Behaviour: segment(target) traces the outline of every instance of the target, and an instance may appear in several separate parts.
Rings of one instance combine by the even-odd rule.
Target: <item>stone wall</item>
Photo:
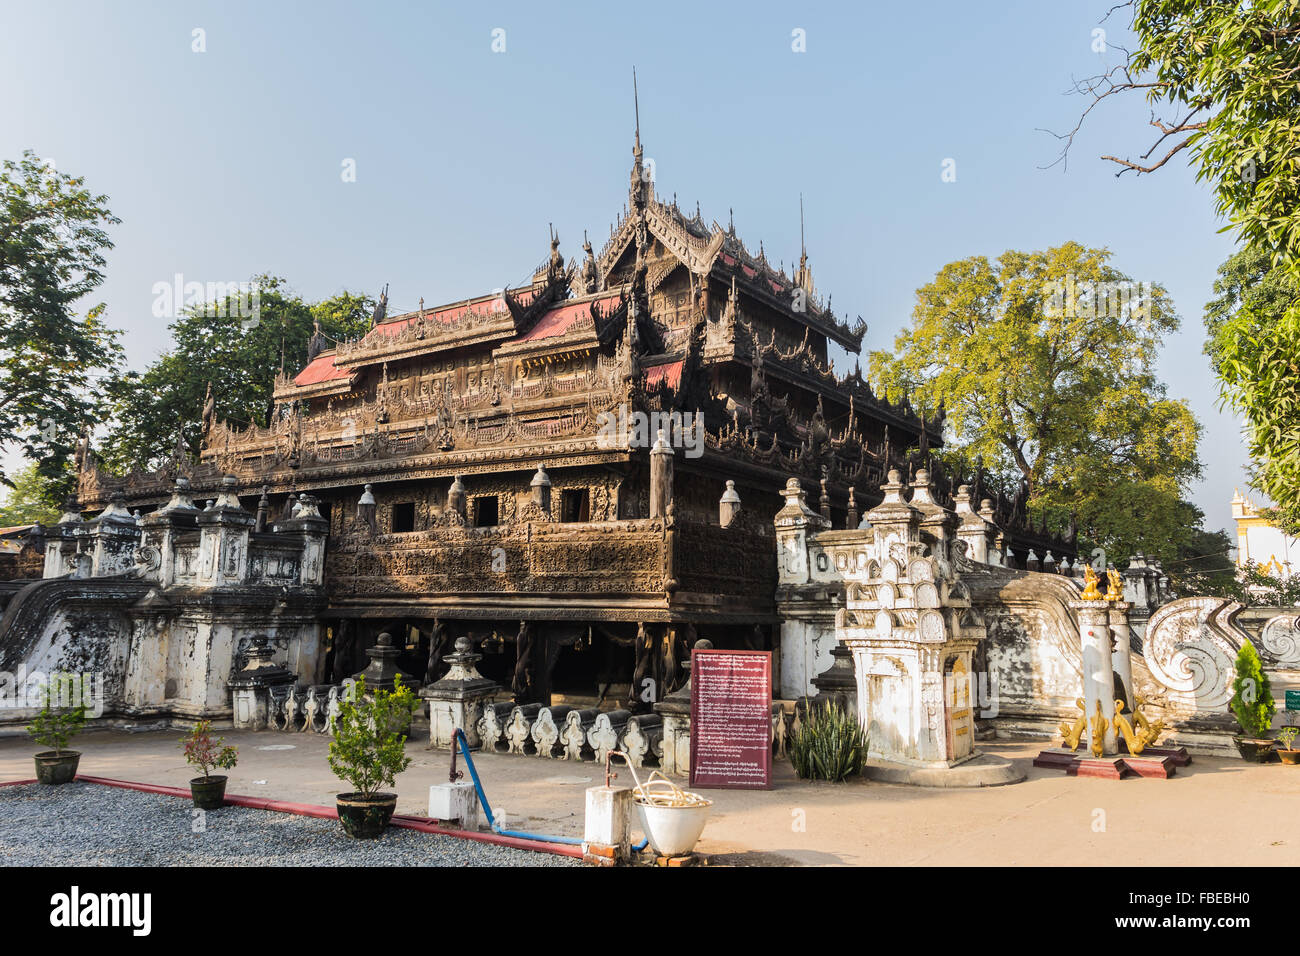
[[[322,583],[325,522],[308,496],[298,499],[291,518],[258,532],[258,520],[239,505],[232,478],[223,483],[223,494],[202,511],[193,504],[183,477],[166,506],[141,519],[126,512],[118,499],[90,522],[70,510],[46,535],[44,578],[21,587],[7,602],[0,627],[0,733],[19,732],[40,704],[44,680],[57,673],[86,674],[93,719],[109,725],[161,722],[185,724],[205,718],[224,723],[232,713],[229,683],[254,637],[266,637],[277,659],[307,684],[324,679],[319,614],[325,604]]]
[[[885,486],[886,500],[860,529],[830,531],[828,522],[805,505],[796,484],[786,491],[789,504],[776,518],[779,583],[776,598],[781,619],[781,694],[789,699],[817,695],[816,679],[832,667],[831,651],[840,642],[888,648],[900,626],[906,634],[928,602],[940,612],[951,601],[942,594],[968,596],[972,619],[984,628],[971,656],[971,697],[980,727],[1001,737],[1058,739],[1061,720],[1076,718],[1084,681],[1081,621],[1073,607],[1083,595],[1079,581],[1067,575],[1009,568],[997,552],[994,535],[969,508],[948,513],[931,502],[921,472],[910,502],[897,475]],[[1162,742],[1206,752],[1232,753],[1231,735],[1239,732],[1228,708],[1236,654],[1245,640],[1252,640],[1271,676],[1281,724],[1285,689],[1300,689],[1300,608],[1247,609],[1223,599],[1204,597],[1173,598],[1159,568],[1143,561],[1121,581],[1124,593],[1110,603],[1127,635],[1127,647],[1113,647],[1117,697],[1142,697],[1149,719],[1162,719],[1169,730]],[[934,660],[928,668],[912,667],[895,652],[893,682],[881,656],[854,652],[859,695],[898,698],[900,680],[924,703],[923,674],[941,669]],[[953,578],[936,602],[920,599],[910,562],[900,559],[914,551],[933,563],[935,580]],[[962,639],[960,619],[934,635],[935,647]],[[856,704],[864,721],[879,707],[869,699]],[[863,617],[863,608],[890,610],[890,620]],[[899,558],[890,574],[883,573],[886,554]],[[924,705],[910,708],[913,724],[924,715]]]

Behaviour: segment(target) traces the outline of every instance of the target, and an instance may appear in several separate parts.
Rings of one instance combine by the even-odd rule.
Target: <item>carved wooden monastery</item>
[[[788,479],[796,477],[831,526],[857,528],[860,514],[877,505],[890,468],[911,476],[941,440],[941,424],[874,394],[858,370],[839,376],[828,361],[830,342],[857,354],[866,325],[843,322],[816,292],[806,254],[790,276],[747,248],[733,230],[657,197],[637,132],[627,206],[599,253],[586,241],[582,261],[565,262],[554,236],[549,257],[521,287],[390,317],[383,295],[370,331],[358,340],[333,344],[315,337],[306,368],[275,383],[276,410],[268,426],[238,430],[220,419],[220,394],[208,401],[200,461],[179,457],[156,473],[114,477],[100,469],[89,446],[81,451],[78,512],[137,511],[144,525],[173,497],[179,477],[198,506],[216,497],[255,516],[243,545],[264,553],[275,525],[318,513],[327,523],[316,654],[299,653],[289,662],[301,685],[333,683],[359,670],[381,631],[394,635],[399,667],[430,683],[446,672],[444,659],[463,636],[484,656],[478,669],[526,704],[566,700],[643,710],[681,684],[683,659],[696,637],[727,647],[774,649],[778,631],[775,517]],[[1034,570],[1073,563],[1074,545],[1027,520],[1023,500],[996,496],[969,480],[971,500],[999,530],[997,548],[1008,564]],[[957,485],[930,467],[934,498],[948,504]],[[232,666],[244,666],[246,646],[235,651]]]

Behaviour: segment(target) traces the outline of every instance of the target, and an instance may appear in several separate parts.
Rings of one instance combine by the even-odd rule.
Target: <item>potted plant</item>
[[[212,776],[209,772],[214,769],[232,769],[237,764],[237,747],[224,744],[224,738],[212,739],[209,720],[197,722],[190,734],[180,740],[187,763],[202,771],[202,776],[191,779],[190,784],[194,807],[205,810],[214,810],[223,806],[227,777],[223,775]]]
[[[1279,731],[1278,736],[1280,744],[1278,751],[1280,758],[1284,764],[1293,765],[1300,765],[1300,750],[1292,748],[1295,738],[1300,735],[1300,727],[1292,726],[1286,726]]]
[[[44,689],[44,705],[26,729],[37,743],[52,749],[35,754],[36,777],[39,783],[50,785],[64,784],[75,778],[81,753],[66,749],[70,740],[83,729],[86,719],[86,705],[72,677],[55,677]],[[69,706],[58,706],[60,702],[74,697],[77,701]]]
[[[1242,645],[1235,662],[1236,675],[1232,687],[1233,692],[1230,707],[1243,731],[1242,735],[1234,737],[1234,741],[1243,759],[1264,763],[1271,761],[1274,751],[1274,741],[1266,736],[1271,727],[1276,707],[1272,695],[1269,681],[1257,652],[1250,642],[1246,641]]]
[[[375,839],[381,836],[396,809],[397,795],[382,789],[392,786],[396,776],[405,770],[411,761],[405,753],[406,735],[395,729],[407,725],[419,702],[408,686],[404,686],[398,676],[391,691],[378,690],[366,693],[364,677],[358,679],[348,699],[341,702],[333,739],[329,747],[329,765],[335,775],[351,784],[354,792],[340,793],[336,799],[338,817],[345,833],[357,839]]]

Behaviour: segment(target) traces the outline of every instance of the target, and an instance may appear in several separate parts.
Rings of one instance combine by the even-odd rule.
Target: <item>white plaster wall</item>
[[[830,652],[835,646],[836,638],[833,626],[826,627],[813,623],[795,620],[784,620],[781,625],[780,674],[780,693],[782,698],[789,700],[816,695],[817,689],[810,681],[831,666],[833,659]]]

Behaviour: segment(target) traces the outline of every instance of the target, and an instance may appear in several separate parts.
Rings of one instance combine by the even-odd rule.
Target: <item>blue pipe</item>
[[[456,728],[455,739],[468,768],[480,802],[483,808],[491,829],[500,835],[536,840],[540,842],[548,842],[571,845],[581,845],[584,841],[578,838],[542,835],[519,831],[505,830],[495,820],[493,814],[470,754],[468,742],[461,728]],[[648,847],[648,837],[630,848],[638,853]]]
[[[491,829],[501,835],[567,845],[581,845],[584,841],[580,838],[545,835],[541,835],[527,832],[507,830],[495,821],[493,814],[470,754],[467,740],[461,729],[457,728],[455,732],[456,740],[469,771],[479,799]]]

